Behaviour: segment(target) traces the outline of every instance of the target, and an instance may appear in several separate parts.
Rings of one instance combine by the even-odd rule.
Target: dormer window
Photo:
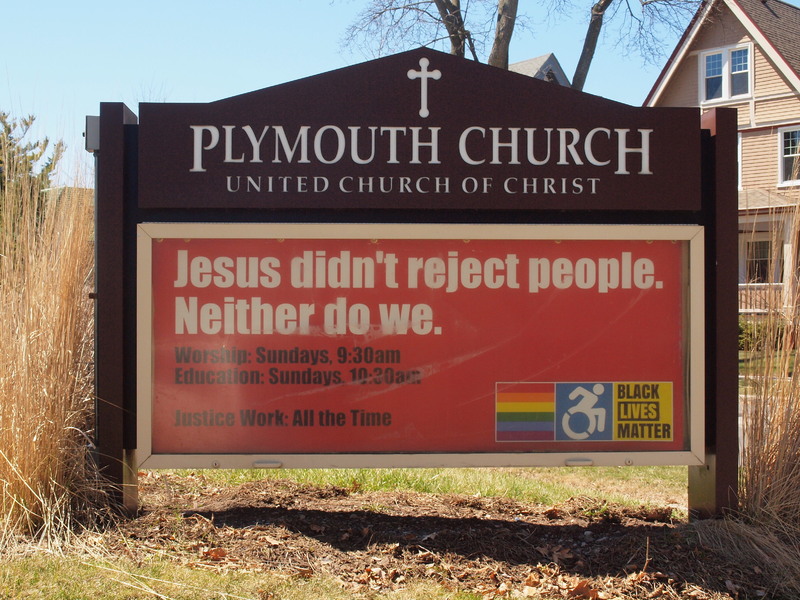
[[[749,46],[738,46],[704,52],[700,56],[700,85],[701,103],[720,101],[749,96],[751,88],[751,54]]]

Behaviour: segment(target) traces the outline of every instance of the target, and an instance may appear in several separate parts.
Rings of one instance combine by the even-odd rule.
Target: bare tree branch
[[[657,62],[664,53],[664,31],[673,34],[680,34],[700,4],[700,0],[639,0],[634,9],[631,0],[625,0],[623,6],[613,0],[599,0],[592,8],[583,49],[573,77],[572,87],[579,90],[583,89],[594,55],[605,17],[611,19],[619,15],[621,22],[617,30],[617,42],[615,47],[622,49],[625,53],[635,52],[642,56],[645,62]]]
[[[493,10],[497,5],[497,0],[369,0],[364,9],[345,33],[342,44],[349,47],[358,46],[369,56],[379,56],[417,46],[429,46],[438,47],[444,39],[448,42],[446,50],[459,56],[470,55],[474,60],[479,61],[487,40],[493,35],[494,25]],[[467,27],[468,17],[473,23],[473,28]]]
[[[453,54],[463,57],[468,54],[477,61],[492,40],[488,63],[503,68],[508,68],[510,42],[515,31],[524,26],[525,14],[519,15],[519,0],[365,0],[365,8],[346,32],[343,43],[350,47],[358,44],[367,54],[379,56],[419,46],[431,46],[449,50]],[[573,78],[573,88],[583,89],[601,34],[612,30],[615,50],[625,53],[639,53],[646,62],[657,62],[663,54],[665,34],[681,33],[702,0],[627,0],[623,2],[611,0],[584,0],[592,3],[582,53]],[[581,0],[547,0],[549,15],[564,13]]]

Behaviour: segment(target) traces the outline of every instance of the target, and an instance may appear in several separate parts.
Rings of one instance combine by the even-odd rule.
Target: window
[[[737,97],[749,96],[751,87],[750,46],[716,50],[701,54],[701,102],[722,101]]]
[[[749,91],[749,53],[747,48],[739,48],[741,49],[732,50],[730,54],[730,65],[731,69],[730,82],[730,96],[736,96],[747,95]]]
[[[779,152],[780,160],[779,171],[781,184],[796,184],[800,183],[800,128],[788,128],[779,130]]]
[[[722,97],[722,53],[718,54],[706,55],[705,60],[705,100],[717,99]]]
[[[746,242],[746,283],[776,283],[782,281],[782,261],[779,257],[773,256],[773,244],[768,240],[755,240]]]

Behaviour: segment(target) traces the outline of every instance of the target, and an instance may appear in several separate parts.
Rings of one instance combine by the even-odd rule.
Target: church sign
[[[131,468],[585,465],[684,464],[702,468],[719,433],[708,390],[718,390],[710,333],[725,312],[714,306],[709,290],[718,286],[720,179],[707,175],[722,156],[693,109],[639,109],[429,50],[421,49],[208,104],[140,104],[137,118],[121,104],[101,104],[98,192],[98,281],[116,285],[98,289],[99,345],[118,347],[122,364],[115,379],[99,375],[98,394],[121,397],[120,448]],[[115,370],[107,353],[98,363],[98,374]]]

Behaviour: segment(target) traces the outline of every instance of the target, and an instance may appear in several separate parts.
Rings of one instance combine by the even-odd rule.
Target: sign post
[[[695,504],[698,514],[715,514],[735,503],[736,478],[717,469],[721,444],[737,437],[726,416],[738,403],[719,378],[737,368],[728,351],[714,349],[720,324],[735,326],[735,308],[714,302],[712,289],[736,265],[718,230],[718,221],[735,217],[735,205],[723,175],[732,155],[709,139],[695,110],[634,108],[428,50],[418,50],[209,104],[140,104],[138,124],[115,126],[122,150],[106,153],[103,124],[119,116],[101,108],[99,179],[119,182],[98,187],[99,206],[116,206],[114,219],[99,218],[98,229],[114,228],[120,241],[109,256],[98,255],[98,273],[118,270],[116,310],[120,343],[116,393],[126,453],[136,452],[136,468],[686,464],[698,473],[714,472],[715,501]],[[465,103],[462,92],[478,78],[494,94]],[[727,113],[720,111],[713,139],[729,138]],[[98,312],[104,305],[105,286],[98,281]],[[709,439],[716,440],[716,462],[709,460]]]

